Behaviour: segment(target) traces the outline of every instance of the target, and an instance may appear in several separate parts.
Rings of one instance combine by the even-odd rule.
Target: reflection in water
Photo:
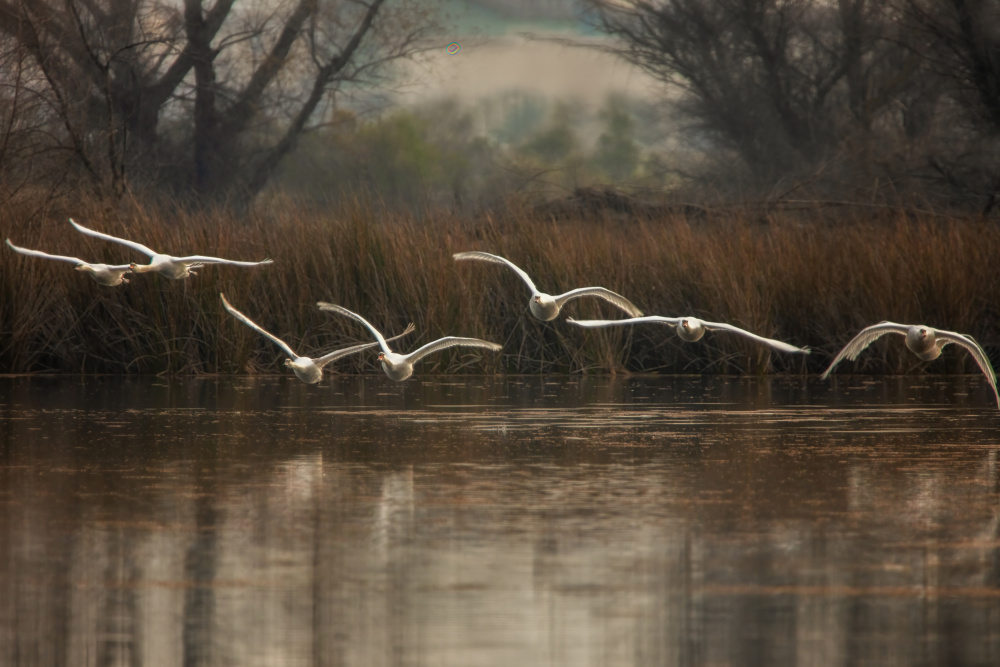
[[[336,378],[316,388],[288,379],[153,380],[37,378],[0,378],[0,665],[237,665],[782,664],[997,664],[1000,660],[1000,466],[996,415],[987,387],[978,378],[839,379],[831,385],[798,378],[587,378],[421,379],[398,385],[381,378]]]

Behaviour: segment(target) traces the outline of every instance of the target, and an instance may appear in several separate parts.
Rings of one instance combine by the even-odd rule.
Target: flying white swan
[[[554,296],[539,291],[527,273],[505,258],[482,251],[453,253],[453,259],[458,260],[475,259],[500,264],[505,264],[516,272],[524,281],[532,292],[529,308],[532,314],[541,321],[550,321],[557,317],[561,309],[566,302],[572,299],[583,296],[595,296],[603,299],[616,306],[634,317],[640,317],[643,313],[626,298],[612,291],[602,287],[588,287],[575,289],[560,295]]]
[[[501,345],[480,339],[457,337],[445,337],[429,343],[408,354],[398,354],[391,350],[382,334],[361,316],[341,306],[325,302],[318,302],[317,306],[322,310],[328,312],[335,312],[346,316],[355,319],[368,328],[377,340],[383,351],[379,353],[378,358],[386,375],[392,380],[403,381],[412,376],[414,363],[431,353],[455,346],[479,347],[496,351],[502,349]]]
[[[845,358],[853,361],[866,348],[873,342],[885,334],[892,333],[905,335],[905,345],[922,360],[929,361],[938,358],[946,345],[953,343],[967,350],[976,362],[993,390],[1000,408],[1000,394],[997,390],[995,373],[987,355],[978,343],[971,337],[959,333],[932,328],[924,325],[906,325],[885,321],[865,328],[857,334],[837,355],[820,378],[825,380],[837,364]]]
[[[667,324],[676,328],[678,336],[683,340],[690,342],[698,341],[703,337],[706,331],[725,331],[738,334],[782,352],[789,353],[810,354],[811,350],[807,347],[797,347],[784,342],[762,337],[734,326],[724,323],[707,322],[693,317],[679,317],[675,318],[660,316],[648,316],[635,318],[618,320],[575,320],[567,317],[567,321],[578,326],[591,328],[596,327],[606,327],[646,322]]]
[[[334,351],[316,358],[297,355],[284,341],[265,330],[251,320],[241,312],[232,307],[224,295],[219,293],[225,308],[228,312],[248,326],[266,337],[279,346],[290,358],[285,360],[284,365],[291,368],[297,377],[304,382],[312,384],[320,382],[322,378],[322,369],[331,362],[345,356],[378,346],[379,342],[361,344]],[[388,340],[392,340],[411,333],[415,327],[411,322],[402,333]]]
[[[14,245],[8,238],[6,242],[9,247],[16,252],[29,256],[69,262],[76,264],[76,270],[86,272],[93,280],[102,285],[109,286],[116,286],[130,281],[124,275],[132,271],[129,264],[119,265],[109,265],[101,263],[89,263],[74,257],[49,254],[41,251],[28,249]]]
[[[133,272],[138,273],[157,272],[171,279],[182,279],[195,274],[192,269],[200,268],[205,264],[223,264],[249,267],[273,263],[271,259],[255,262],[238,261],[199,255],[183,257],[177,257],[159,253],[139,243],[109,235],[86,228],[70,219],[70,223],[80,232],[97,238],[122,244],[147,255],[151,258],[149,263],[142,265],[133,263],[129,265]]]

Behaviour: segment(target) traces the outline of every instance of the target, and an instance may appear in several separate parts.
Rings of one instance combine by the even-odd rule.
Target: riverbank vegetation
[[[361,313],[388,333],[417,324],[404,350],[441,335],[479,336],[504,344],[502,355],[479,355],[453,350],[424,363],[420,372],[817,372],[860,328],[887,318],[972,334],[990,352],[998,349],[997,139],[1000,135],[998,36],[993,5],[922,0],[780,3],[752,2],[659,3],[586,1],[589,37],[547,36],[546,41],[578,47],[560,55],[568,69],[587,67],[578,54],[609,53],[644,72],[655,91],[611,94],[596,105],[516,90],[403,104],[391,91],[415,85],[410,67],[441,54],[449,20],[435,1],[324,4],[298,0],[262,5],[190,0],[181,12],[174,4],[133,0],[112,4],[41,0],[0,4],[0,176],[0,235],[21,246],[103,262],[145,261],[127,248],[75,233],[66,219],[174,254],[205,254],[275,263],[252,270],[210,265],[186,281],[137,274],[126,286],[103,288],[65,263],[28,258],[0,248],[0,372],[224,373],[280,371],[281,350],[223,312],[218,294],[304,354],[367,339],[360,326],[318,312],[315,301],[333,301]],[[451,253],[478,248],[509,257],[552,294],[596,283],[621,293],[652,315],[695,315],[814,349],[812,356],[783,357],[721,333],[687,345],[661,325],[583,331],[560,320],[542,324],[527,316],[527,290],[514,273],[500,266],[455,264]],[[967,355],[949,352],[931,365],[915,361],[898,341],[882,340],[844,371],[976,371]],[[580,299],[564,311],[575,318],[621,316],[603,303]],[[372,354],[337,362],[333,371],[373,371]]]
[[[281,373],[282,351],[225,313],[218,295],[223,291],[235,306],[306,355],[368,339],[355,322],[318,312],[316,300],[334,301],[360,313],[385,332],[399,332],[412,320],[418,331],[398,346],[405,351],[442,335],[476,336],[504,344],[502,354],[482,355],[455,350],[424,362],[421,373],[651,372],[696,373],[818,372],[860,328],[884,319],[935,326],[971,334],[994,356],[999,346],[1000,227],[978,216],[939,215],[929,211],[856,208],[836,211],[816,205],[792,211],[740,208],[659,210],[647,216],[606,211],[562,218],[515,200],[489,214],[459,215],[442,209],[405,213],[359,197],[325,208],[274,197],[246,215],[205,209],[151,208],[97,200],[49,203],[45,208],[10,203],[0,209],[0,230],[17,245],[109,264],[144,260],[129,248],[77,234],[66,221],[69,216],[87,226],[177,255],[206,254],[251,261],[271,257],[275,264],[254,269],[209,265],[187,280],[172,281],[156,275],[132,275],[130,284],[103,288],[67,264],[19,256],[4,246],[0,263],[0,372],[171,373]],[[555,293],[586,285],[603,285],[628,297],[649,315],[690,315],[734,324],[763,335],[814,348],[810,357],[774,355],[737,337],[711,332],[699,343],[682,343],[668,326],[652,325],[583,331],[562,320],[540,323],[527,314],[528,290],[514,273],[499,266],[453,262],[452,252],[480,249],[506,256],[529,272],[541,289]],[[947,353],[931,365],[916,361],[898,339],[880,341],[842,372],[906,372],[922,366],[930,372],[976,372],[969,355]],[[572,301],[563,314],[577,318],[618,318],[622,315],[599,300]],[[351,373],[375,371],[373,352],[339,361],[330,370]]]

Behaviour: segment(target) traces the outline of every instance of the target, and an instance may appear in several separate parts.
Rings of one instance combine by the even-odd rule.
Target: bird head
[[[383,368],[394,369],[396,368],[396,364],[390,356],[383,352],[379,352],[377,360],[382,364]]]

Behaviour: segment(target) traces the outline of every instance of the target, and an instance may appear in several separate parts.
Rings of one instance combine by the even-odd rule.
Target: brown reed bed
[[[756,213],[730,210],[690,220],[679,213],[649,220],[614,217],[554,221],[514,202],[501,213],[464,218],[447,212],[393,213],[370,201],[354,201],[329,211],[275,198],[251,215],[111,206],[90,200],[74,206],[0,207],[0,234],[25,247],[110,263],[144,260],[126,247],[79,235],[65,221],[71,216],[87,226],[175,254],[207,254],[239,259],[274,258],[274,265],[251,269],[210,265],[188,280],[171,281],[156,275],[135,275],[127,286],[101,287],[65,263],[23,257],[0,249],[0,372],[171,373],[282,373],[282,351],[225,313],[218,296],[222,291],[238,309],[306,355],[370,339],[356,322],[319,312],[314,302],[326,299],[359,312],[389,335],[414,322],[418,330],[397,347],[406,350],[443,335],[477,336],[504,344],[502,354],[471,354],[459,348],[424,361],[419,373],[657,372],[674,373],[818,372],[860,328],[885,319],[952,329],[972,335],[994,356],[1000,345],[998,330],[1000,226],[979,219],[899,212],[862,213],[830,220],[817,210],[773,215],[764,223]],[[738,337],[710,333],[699,343],[682,343],[670,328],[659,324],[586,331],[563,322],[538,323],[527,313],[528,290],[513,272],[494,264],[452,261],[451,253],[475,248],[503,255],[527,270],[541,289],[554,294],[585,285],[602,285],[626,295],[648,314],[689,315],[729,323],[815,350],[810,357],[775,355]],[[977,372],[968,354],[948,352],[931,365],[918,362],[895,336],[873,345],[847,372]],[[576,318],[625,316],[601,301],[582,299],[570,303],[562,313]],[[330,369],[342,373],[376,372],[373,352],[338,361]]]

